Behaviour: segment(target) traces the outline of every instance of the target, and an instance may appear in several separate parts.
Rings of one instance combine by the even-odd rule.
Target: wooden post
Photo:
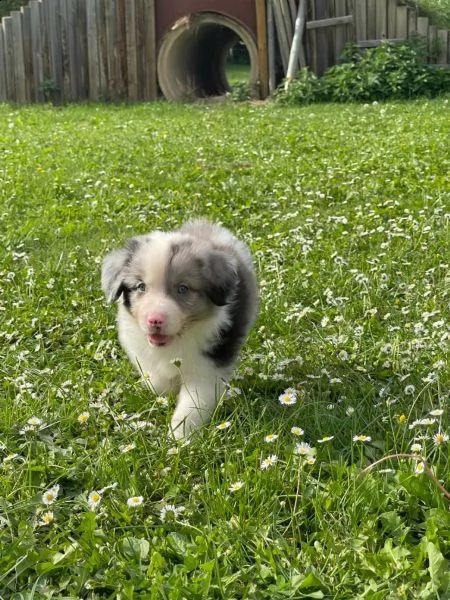
[[[448,30],[438,29],[437,33],[438,43],[438,50],[437,63],[444,65],[448,64],[448,60],[447,55],[448,57],[449,39],[449,34]]]
[[[271,0],[273,8],[274,14],[279,47],[280,51],[281,58],[283,66],[284,74],[286,74],[289,60],[289,50],[290,46],[281,9],[281,5],[279,4],[279,0]]]
[[[99,71],[99,58],[97,32],[96,4],[96,0],[86,0],[87,32],[88,56],[89,84],[89,98],[92,100],[98,100],[100,92]]]
[[[37,102],[41,102],[45,99],[41,88],[44,78],[42,56],[42,43],[41,20],[41,13],[42,3],[35,0],[31,0],[29,5],[30,9],[31,33],[31,53],[33,64],[33,101]]]
[[[385,39],[388,37],[387,32],[387,0],[376,0],[376,34],[375,39]]]
[[[368,39],[367,34],[367,7],[366,0],[355,0],[354,11],[354,15],[356,38],[356,42],[363,41]]]
[[[401,39],[407,39],[408,35],[408,10],[409,10],[407,6],[398,6],[396,13],[396,38]]]
[[[275,44],[275,28],[273,10],[273,6],[271,0],[267,0],[267,19],[268,41],[268,60],[269,82],[269,92],[271,93],[275,90],[276,86],[276,67]]]
[[[156,39],[155,1],[156,0],[144,0],[144,14],[145,18],[144,37],[144,66],[146,73],[144,95],[144,99],[151,101],[156,100],[157,94]]]
[[[4,50],[3,35],[3,29],[0,23],[0,103],[8,100],[7,94],[6,75],[5,54]]]
[[[263,99],[267,97],[269,93],[268,53],[267,38],[267,26],[266,5],[265,0],[257,0],[255,5],[256,11],[257,35],[258,58],[259,68],[260,94]]]
[[[34,100],[34,89],[33,66],[31,43],[31,10],[29,6],[21,6],[22,26],[23,52],[25,85],[25,98],[28,103]]]
[[[22,30],[22,14],[18,11],[14,11],[11,13],[12,23],[12,42],[14,50],[14,73],[16,97],[16,101],[20,103],[26,103],[25,71],[23,45]]]
[[[297,17],[295,23],[294,35],[290,53],[285,85],[285,90],[289,85],[290,81],[294,78],[297,72],[299,59],[302,48],[303,34],[305,28],[306,16],[306,0],[300,0],[298,10]],[[304,55],[303,57],[303,63],[304,61]]]
[[[392,39],[396,37],[396,20],[397,0],[388,0],[387,11],[387,37]]]
[[[127,73],[128,100],[138,101],[138,91],[137,83],[138,79],[137,64],[137,50],[136,27],[136,5],[135,0],[128,0],[125,6],[126,12],[125,16],[126,38]]]

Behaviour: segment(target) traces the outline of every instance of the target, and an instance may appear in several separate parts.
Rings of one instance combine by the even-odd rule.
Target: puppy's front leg
[[[199,384],[186,381],[182,383],[177,404],[171,423],[171,427],[173,434],[176,439],[182,439],[188,436],[192,430],[207,422],[210,418],[214,410],[224,391],[224,384],[222,380],[215,377],[207,381],[203,381]]]

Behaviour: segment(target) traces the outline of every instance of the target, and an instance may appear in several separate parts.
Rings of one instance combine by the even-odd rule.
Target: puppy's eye
[[[187,294],[189,291],[189,287],[184,284],[180,284],[177,289],[178,294],[183,295]]]
[[[141,282],[135,286],[135,290],[141,293],[145,292],[146,288],[146,287],[145,283]]]

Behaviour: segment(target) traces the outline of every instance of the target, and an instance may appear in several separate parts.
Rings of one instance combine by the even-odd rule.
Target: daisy
[[[174,505],[170,504],[166,504],[161,508],[160,513],[160,517],[161,521],[165,521],[168,514],[170,514],[175,520],[183,511],[184,513],[185,507],[182,506],[178,507]]]
[[[442,415],[444,412],[444,410],[442,409],[435,409],[429,412],[429,414],[433,417],[437,417]]]
[[[229,491],[233,493],[239,490],[244,486],[244,482],[242,481],[238,481],[233,483],[232,483],[229,488]]]
[[[277,440],[279,436],[276,434],[269,434],[264,437],[264,441],[268,443],[272,443],[276,441]]]
[[[50,505],[54,503],[57,499],[59,491],[59,485],[55,485],[55,486],[46,490],[42,496],[42,500],[43,504],[48,505]]]
[[[294,451],[297,455],[306,457],[308,456],[312,456],[316,453],[316,449],[312,447],[311,446],[311,445],[305,442],[301,442],[301,443],[296,444],[295,449]]]
[[[422,451],[422,445],[418,443],[413,443],[411,446],[411,452],[413,452],[415,454],[420,454]]]
[[[293,426],[291,429],[291,433],[296,436],[300,436],[304,435],[304,430],[301,428],[297,426]]]
[[[34,416],[30,418],[29,418],[27,422],[31,427],[38,427],[43,424],[43,420],[39,418]]]
[[[46,526],[51,525],[54,521],[54,515],[53,511],[49,511],[47,512],[46,512],[41,515],[41,519],[38,524],[40,526]]]
[[[434,444],[437,446],[441,446],[448,442],[449,438],[450,437],[446,434],[441,432],[437,432],[433,437]]]
[[[278,459],[279,458],[275,455],[271,455],[261,461],[260,469],[265,470],[275,465]]]
[[[325,443],[334,439],[334,436],[325,436],[321,439],[316,441],[319,443]]]
[[[86,425],[88,421],[90,414],[89,416],[89,412],[85,411],[86,412],[82,412],[77,418],[77,421],[82,425]]]
[[[135,496],[128,498],[127,503],[128,507],[132,507],[133,508],[141,506],[143,504],[144,500],[142,496]]]
[[[435,418],[422,418],[424,419],[419,419],[414,421],[409,425],[409,429],[413,429],[414,427],[421,426],[427,426],[432,425],[437,422]]]
[[[287,390],[281,394],[278,398],[279,403],[285,406],[289,406],[295,404],[297,400],[297,396],[295,392],[294,391],[290,391],[288,392]]]
[[[372,438],[363,434],[359,434],[354,436],[353,439],[354,442],[371,442],[371,440]]]
[[[120,446],[119,449],[121,453],[126,453],[136,448],[136,444],[133,442],[128,444]]]
[[[411,384],[408,384],[404,389],[405,396],[406,395],[413,395],[415,391],[415,386]]]
[[[89,493],[88,498],[88,504],[90,509],[93,510],[99,505],[102,499],[102,497],[100,493],[96,491],[93,491]]]
[[[231,426],[231,422],[229,421],[224,421],[220,423],[216,426],[217,431],[218,430],[224,430],[230,427]]]
[[[425,463],[423,462],[418,462],[416,465],[415,470],[415,474],[418,475],[423,474],[425,470]]]

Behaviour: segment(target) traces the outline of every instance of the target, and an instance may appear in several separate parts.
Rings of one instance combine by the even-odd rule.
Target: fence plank
[[[0,22],[0,102],[4,102],[8,99],[7,96],[6,71],[5,56],[4,45],[3,32],[3,28]]]
[[[74,0],[75,4],[75,19],[77,36],[75,36],[76,44],[76,53],[78,69],[78,83],[80,92],[79,99],[85,99],[89,98],[89,72],[88,51],[87,28],[87,23],[86,0]]]
[[[145,16],[145,27],[144,52],[146,68],[145,89],[144,100],[156,100],[157,96],[157,84],[156,61],[156,32],[155,9],[155,0],[144,0]]]
[[[12,17],[8,16],[3,18],[1,22],[3,29],[4,51],[6,66],[5,70],[6,80],[7,96],[8,100],[13,101],[16,99],[14,69],[14,50],[12,32]]]
[[[377,37],[376,34],[376,0],[367,0],[367,39],[374,39]]]
[[[87,34],[87,51],[89,83],[89,98],[92,100],[98,100],[100,93],[100,82],[99,59],[97,21],[96,0],[86,0],[86,12]]]
[[[415,10],[409,9],[408,12],[408,37],[410,38],[414,36],[417,32],[417,13]]]
[[[395,38],[396,34],[396,22],[397,4],[397,0],[388,0],[387,7],[387,38]]]
[[[355,40],[358,41],[367,40],[367,7],[366,0],[356,0],[354,10],[355,32]]]
[[[387,32],[387,0],[376,0],[376,38],[382,39],[388,37]]]
[[[125,0],[118,0],[116,17],[117,21],[116,38],[116,42],[118,59],[116,65],[117,70],[118,92],[121,99],[127,99],[127,66],[126,43],[125,5]]]
[[[407,39],[408,35],[408,6],[398,6],[396,12],[396,33],[395,37],[402,39]]]
[[[105,89],[107,89],[108,99],[113,100],[117,100],[118,95],[117,90],[117,75],[116,66],[117,58],[115,55],[116,8],[117,0],[106,0],[105,5],[105,19],[104,23],[106,44],[102,46],[103,63],[107,65],[106,80],[106,84]]]
[[[33,66],[31,42],[31,10],[29,6],[21,6],[22,26],[23,54],[24,64],[25,90],[25,94],[26,102],[28,103],[34,100],[34,89]]]
[[[347,28],[341,25],[336,27],[335,35],[334,40],[334,58],[336,63],[338,62],[347,41]],[[335,0],[335,14],[337,18],[344,16],[347,14],[346,0]]]
[[[438,29],[437,31],[438,47],[437,64],[441,64],[445,65],[449,63],[448,57],[449,45],[449,34],[448,30]]]
[[[307,22],[306,27],[308,30],[315,29],[320,29],[330,27],[336,27],[340,25],[345,25],[353,23],[353,15],[344,15],[340,16],[309,21]],[[345,0],[336,0],[336,2],[341,2],[345,9]]]
[[[15,84],[15,98],[18,103],[26,103],[25,67],[24,62],[22,27],[22,14],[18,11],[14,11],[11,13],[12,23],[12,41],[14,50],[13,55],[14,58],[13,65]]]
[[[31,44],[31,52],[33,76],[32,95],[32,101],[37,102],[41,102],[44,100],[44,96],[42,92],[42,85],[44,80],[42,58],[42,36],[41,32],[42,28],[41,21],[41,15],[42,3],[36,0],[31,0],[29,5],[30,9],[30,22]]]
[[[438,44],[437,33],[438,29],[437,26],[431,25],[430,24],[428,32],[428,47],[430,55],[430,62],[435,63],[437,59],[438,53]]]
[[[417,22],[417,32],[420,36],[424,37],[428,37],[429,18],[427,17],[418,17]]]
[[[45,0],[44,4],[49,4],[49,39],[51,75],[50,79],[54,85],[53,95],[55,103],[60,103],[63,96],[63,68],[61,30],[61,8],[59,0]]]
[[[136,28],[136,5],[134,0],[129,0],[125,5],[126,46],[127,68],[127,86],[128,98],[134,101],[138,100],[137,81],[137,51]]]
[[[81,79],[80,75],[82,67],[78,50],[78,39],[81,34],[82,33],[77,31],[77,2],[72,0],[66,0],[66,17],[67,39],[68,70],[70,83],[69,100],[74,101],[81,99]]]
[[[286,25],[283,18],[281,6],[279,0],[272,0],[276,29],[280,53],[281,60],[283,67],[284,74],[286,75],[287,71],[289,56],[289,47],[288,34],[286,30]]]
[[[59,0],[60,22],[60,32],[59,36],[61,41],[61,54],[62,76],[62,100],[66,102],[73,98],[70,65],[70,51],[69,46],[70,30],[69,15],[71,0]]]

